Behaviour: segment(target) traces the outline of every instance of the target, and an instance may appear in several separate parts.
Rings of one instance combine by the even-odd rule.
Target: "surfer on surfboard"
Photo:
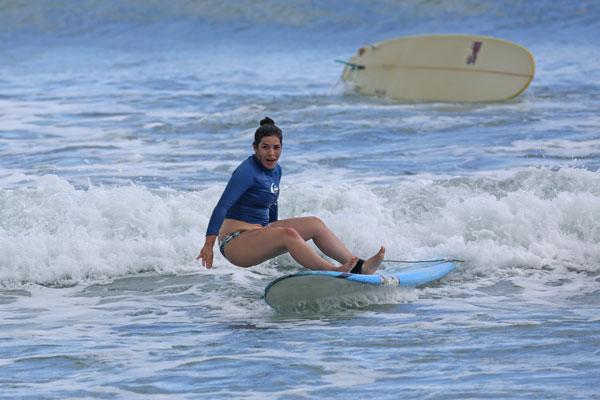
[[[269,117],[260,120],[260,127],[256,130],[253,144],[254,154],[241,163],[233,173],[221,197],[212,213],[207,230],[205,242],[197,258],[207,268],[213,268],[213,248],[216,241],[223,256],[233,264],[240,267],[251,267],[287,252],[300,264],[309,269],[371,274],[375,273],[383,260],[385,252],[384,246],[373,256],[365,260],[357,258],[326,225],[318,217],[302,217],[278,220],[278,206],[279,186],[282,170],[278,162],[282,149],[282,132]],[[311,239],[323,253],[341,264],[337,266],[322,258],[306,242]]]

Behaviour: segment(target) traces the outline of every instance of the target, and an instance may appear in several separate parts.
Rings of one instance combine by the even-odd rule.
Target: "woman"
[[[247,158],[234,172],[212,214],[206,234],[206,239],[198,257],[206,268],[211,268],[213,264],[213,248],[217,238],[222,255],[236,266],[245,267],[253,266],[287,252],[301,265],[310,269],[372,274],[377,270],[383,259],[385,251],[383,247],[373,256],[366,260],[358,259],[345,246],[325,225],[321,220],[315,217],[304,217],[278,220],[278,205],[279,185],[282,171],[278,163],[282,148],[282,131],[270,118],[266,117],[255,132],[255,138],[253,143],[254,155]],[[339,262],[339,267],[319,256],[305,241],[312,240],[324,254]]]

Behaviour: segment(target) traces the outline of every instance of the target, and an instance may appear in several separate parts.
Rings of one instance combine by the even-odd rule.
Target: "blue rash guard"
[[[217,235],[225,218],[235,219],[254,224],[259,224],[263,226],[278,219],[278,207],[277,202],[279,194],[279,186],[282,170],[278,163],[274,169],[266,169],[254,156],[250,156],[238,166],[232,175],[221,197],[211,215],[206,235]]]

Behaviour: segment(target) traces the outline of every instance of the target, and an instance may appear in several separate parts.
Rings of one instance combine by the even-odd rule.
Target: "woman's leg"
[[[343,264],[352,259],[353,255],[350,251],[332,231],[317,217],[300,217],[298,218],[293,218],[277,221],[270,224],[271,227],[291,228],[300,234],[305,241],[312,240],[320,250],[328,256]],[[371,257],[365,260],[362,267],[362,274],[374,274],[384,260],[385,250],[382,246],[379,251]]]
[[[300,217],[298,218],[293,218],[277,221],[270,224],[271,227],[275,227],[292,228],[300,234],[305,241],[312,240],[315,244],[323,253],[341,263],[346,263],[354,256],[335,234],[317,217]]]
[[[322,258],[306,243],[304,238],[295,229],[288,227],[272,227],[260,228],[244,232],[225,246],[225,254],[231,263],[241,267],[250,267],[287,252],[299,263],[306,268],[318,270],[330,270],[347,272],[356,264],[357,258],[352,256],[345,262],[341,266],[337,267]]]

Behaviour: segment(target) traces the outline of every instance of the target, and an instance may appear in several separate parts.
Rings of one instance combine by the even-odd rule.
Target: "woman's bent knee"
[[[319,217],[313,216],[309,217],[308,217],[311,224],[316,227],[321,228],[321,227],[325,227],[325,224]]]
[[[289,227],[286,227],[282,228],[275,228],[279,231],[278,234],[280,234],[286,241],[289,240],[303,240],[302,236],[296,230],[296,229]]]
[[[314,217],[309,217],[308,216],[312,234],[313,237],[323,233],[327,231],[329,229],[328,228],[325,224],[319,217],[316,217],[312,216]]]

